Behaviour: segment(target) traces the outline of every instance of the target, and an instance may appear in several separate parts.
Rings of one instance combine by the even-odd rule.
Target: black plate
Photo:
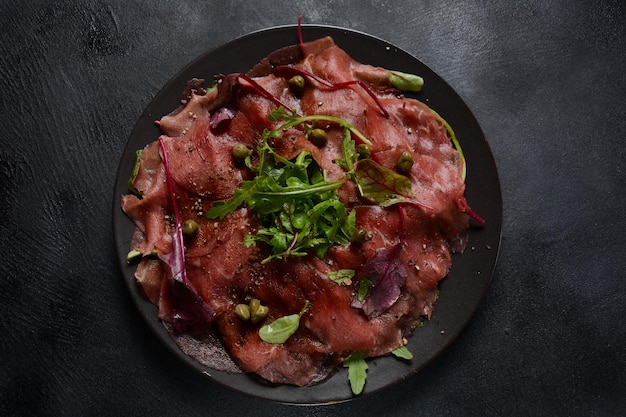
[[[466,196],[470,206],[486,220],[485,227],[472,227],[468,248],[463,256],[454,256],[452,271],[440,284],[440,296],[431,319],[410,338],[408,347],[415,357],[410,364],[387,356],[369,361],[368,379],[362,396],[387,388],[418,372],[451,344],[465,327],[479,306],[488,288],[495,265],[500,243],[502,215],[502,204],[499,180],[494,160],[481,128],[464,102],[447,83],[421,62],[406,52],[380,39],[355,31],[333,27],[303,25],[304,41],[330,35],[336,43],[358,61],[369,64],[421,75],[425,80],[423,91],[413,96],[429,105],[452,125],[460,141],[467,160],[467,187]],[[323,383],[310,387],[268,386],[245,374],[229,374],[203,367],[182,353],[157,318],[157,309],[144,297],[133,276],[135,266],[126,264],[125,259],[134,225],[120,210],[120,197],[127,192],[127,180],[131,174],[136,150],[157,139],[160,132],[153,122],[178,107],[181,92],[187,80],[195,77],[209,79],[215,74],[237,72],[245,72],[269,53],[279,48],[297,43],[297,26],[284,26],[256,32],[234,40],[200,57],[182,70],[168,82],[147,107],[132,132],[120,162],[114,191],[113,214],[113,226],[119,262],[125,282],[141,314],[163,343],[185,362],[215,382],[240,393],[273,401],[302,404],[315,404],[339,402],[354,398],[349,387],[346,369],[340,367],[334,375]]]

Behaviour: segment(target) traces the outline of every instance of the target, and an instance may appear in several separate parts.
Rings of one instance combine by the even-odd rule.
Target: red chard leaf
[[[217,109],[211,114],[210,123],[210,128],[215,129],[224,122],[230,120],[236,116],[236,110],[228,106],[224,106]]]
[[[418,206],[432,210],[431,207],[415,199],[412,192],[412,186],[410,180],[405,176],[384,167],[370,159],[365,159],[358,161],[355,165],[356,182],[362,196],[383,207],[387,207],[399,203],[406,203]]]
[[[396,302],[401,292],[401,288],[404,284],[407,277],[407,272],[399,256],[402,245],[400,242],[395,245],[388,248],[379,249],[376,253],[364,266],[358,277],[358,280],[368,280],[371,284],[368,292],[363,299],[357,295],[352,299],[351,306],[362,309],[365,314],[370,318],[376,317],[384,312]]]
[[[186,273],[183,235],[181,218],[176,201],[167,155],[163,139],[159,138],[159,143],[165,170],[166,176],[175,222],[175,228],[172,241],[172,252],[158,255],[165,264],[168,274],[169,289],[173,305],[172,324],[177,332],[195,333],[200,331],[215,318],[215,311],[198,294]]]

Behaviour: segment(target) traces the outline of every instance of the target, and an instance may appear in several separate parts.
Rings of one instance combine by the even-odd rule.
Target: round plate
[[[463,255],[454,255],[451,273],[440,283],[440,296],[431,319],[410,338],[408,347],[415,357],[410,363],[391,357],[384,357],[370,360],[367,381],[364,391],[358,398],[387,388],[418,372],[451,344],[465,327],[479,306],[488,288],[495,265],[500,243],[502,216],[502,204],[499,180],[494,160],[481,128],[464,102],[447,83],[416,58],[387,42],[363,33],[336,27],[303,25],[304,41],[331,35],[337,44],[359,62],[420,75],[426,80],[423,90],[412,96],[426,103],[448,121],[454,129],[465,153],[467,164],[466,198],[471,207],[487,221],[483,227],[472,226],[468,247]],[[267,29],[238,38],[202,56],[183,69],[168,82],[147,107],[132,132],[120,162],[115,185],[113,207],[113,227],[119,262],[128,289],[141,314],[163,343],[185,362],[215,382],[242,394],[285,403],[310,404],[334,403],[354,399],[348,381],[347,370],[341,367],[327,380],[317,385],[307,387],[269,386],[246,374],[229,374],[202,366],[181,352],[157,317],[157,309],[144,296],[134,277],[135,265],[127,265],[125,260],[134,226],[120,209],[120,197],[127,193],[127,181],[133,169],[136,150],[157,139],[160,132],[153,123],[179,106],[181,93],[187,80],[194,78],[212,79],[213,75],[235,72],[245,72],[274,50],[298,43],[296,25]]]

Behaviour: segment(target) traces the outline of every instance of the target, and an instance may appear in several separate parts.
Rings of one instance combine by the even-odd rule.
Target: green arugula
[[[356,351],[352,353],[350,357],[343,362],[343,367],[348,368],[348,377],[353,394],[358,395],[362,392],[367,378],[368,363],[365,361],[366,357],[363,353]]]
[[[266,263],[274,259],[283,259],[288,256],[297,257],[306,256],[311,249],[318,257],[323,258],[330,247],[335,244],[347,245],[356,231],[356,212],[347,210],[339,200],[337,190],[346,180],[331,182],[326,180],[324,173],[308,152],[302,152],[293,160],[288,160],[280,155],[268,144],[269,140],[281,134],[289,122],[274,130],[264,132],[257,148],[259,161],[255,167],[248,157],[246,163],[256,174],[254,179],[242,182],[228,201],[216,201],[206,214],[209,219],[222,219],[239,208],[243,204],[259,216],[262,226],[254,235],[247,235],[244,239],[244,245],[248,247],[262,241],[272,247],[272,254],[261,262]],[[275,110],[270,117],[274,117],[280,113]]]
[[[350,123],[340,118],[327,115],[318,115],[298,116],[295,111],[295,110],[290,113],[286,111],[283,107],[279,107],[279,108],[272,110],[268,116],[269,121],[276,121],[283,120],[285,123],[278,129],[274,131],[285,130],[292,127],[303,125],[306,131],[311,128],[313,124],[321,122],[333,123],[338,125],[349,132],[356,137],[363,143],[370,145],[372,145],[368,138],[364,135]]]
[[[341,144],[342,157],[334,161],[347,173],[348,178],[354,178],[354,163],[359,159],[359,154],[356,150],[356,146],[355,142],[352,138],[349,129],[344,129]]]
[[[411,360],[413,359],[413,355],[408,349],[406,346],[402,346],[392,351],[391,353],[398,358],[410,361]]]

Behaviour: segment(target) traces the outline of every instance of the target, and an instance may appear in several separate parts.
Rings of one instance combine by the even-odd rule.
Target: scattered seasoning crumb
[[[492,249],[491,245],[487,244],[485,245],[486,249],[491,250]]]
[[[428,247],[427,246],[426,244],[423,244],[422,247],[424,250]]]
[[[442,329],[440,333],[443,335],[445,333],[444,329],[443,331]]]
[[[405,345],[409,344],[408,343],[408,340],[405,338],[402,339],[402,344]]]
[[[390,51],[391,47],[390,49],[390,46],[386,46],[385,49],[388,51]]]
[[[474,251],[475,249],[474,245],[473,247],[472,245],[471,250]]]
[[[318,106],[322,106],[323,104],[323,103],[321,100],[319,103],[318,101]]]

